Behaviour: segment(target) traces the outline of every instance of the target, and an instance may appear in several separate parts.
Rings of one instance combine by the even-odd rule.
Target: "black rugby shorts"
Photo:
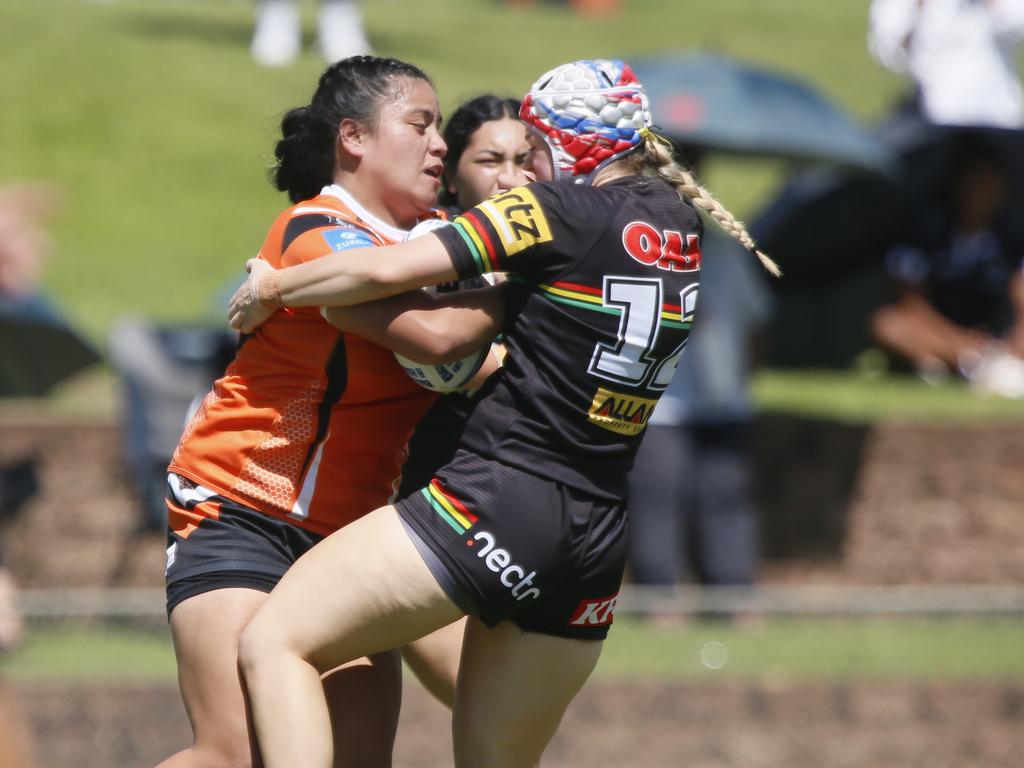
[[[611,624],[626,561],[626,527],[625,504],[595,498],[559,483],[460,450],[427,487],[395,505],[432,573],[456,604],[491,627],[510,619],[526,631],[579,639],[604,639]]]
[[[168,616],[177,605],[191,597],[219,589],[244,587],[269,593],[293,563],[323,538],[282,519],[265,514],[209,492],[182,479],[169,487],[168,502],[172,522],[175,514],[172,504],[205,515],[198,526],[184,529],[185,536],[169,528],[167,565],[165,573]]]

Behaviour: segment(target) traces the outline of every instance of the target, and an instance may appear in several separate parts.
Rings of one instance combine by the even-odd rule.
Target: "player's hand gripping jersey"
[[[186,429],[169,469],[218,494],[265,513],[286,518],[316,533],[326,535],[388,501],[395,488],[409,434],[436,395],[419,386],[403,372],[391,352],[356,336],[344,334],[326,322],[316,308],[279,310],[253,334],[243,337],[234,362],[217,382]],[[406,232],[374,219],[340,187],[331,186],[319,196],[288,209],[273,224],[260,253],[274,268],[292,266],[335,251],[385,245],[401,240]],[[196,514],[182,509],[171,528],[199,522],[188,517]]]
[[[507,294],[506,344],[510,350],[502,373],[491,378],[463,437],[463,446],[477,454],[605,497],[622,498],[626,475],[652,410],[671,379],[686,342],[696,303],[701,255],[701,223],[694,210],[666,183],[633,175],[596,187],[560,182],[532,184],[497,195],[456,219],[453,226],[438,232],[461,277],[493,271],[507,271],[513,276]]]

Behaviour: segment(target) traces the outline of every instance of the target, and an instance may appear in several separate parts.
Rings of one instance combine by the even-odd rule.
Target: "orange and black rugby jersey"
[[[407,377],[390,351],[356,336],[340,332],[324,320],[317,308],[281,309],[252,334],[242,337],[234,360],[213,387],[186,428],[168,469],[235,501],[325,535],[388,502],[396,487],[410,432],[436,396]],[[285,267],[351,248],[386,245],[404,238],[405,231],[389,225],[369,213],[340,186],[326,187],[319,196],[285,210],[271,227],[259,255],[275,267]]]

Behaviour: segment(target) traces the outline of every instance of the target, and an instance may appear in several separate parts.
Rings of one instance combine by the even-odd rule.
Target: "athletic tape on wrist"
[[[258,299],[261,304],[271,307],[278,308],[285,306],[280,291],[280,277],[279,272],[275,270],[267,273],[261,276],[258,282]]]

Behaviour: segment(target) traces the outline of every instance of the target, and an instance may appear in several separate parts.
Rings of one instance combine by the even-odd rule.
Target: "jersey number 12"
[[[619,309],[620,315],[617,340],[615,344],[598,343],[594,349],[588,371],[595,376],[637,387],[645,382],[648,389],[663,391],[672,379],[686,343],[685,338],[666,357],[658,358],[653,353],[662,325],[662,279],[636,278],[620,276],[605,276],[603,287],[603,306]],[[680,290],[680,321],[687,322],[692,316],[696,305],[698,286],[694,283]]]

